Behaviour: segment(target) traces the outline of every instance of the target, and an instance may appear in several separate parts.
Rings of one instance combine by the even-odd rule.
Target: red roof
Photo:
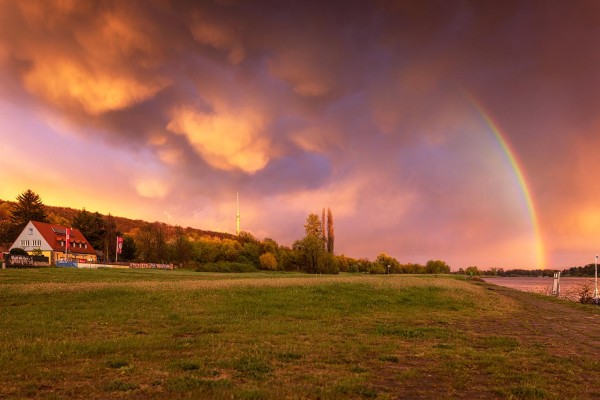
[[[55,251],[64,251],[64,244],[60,243],[65,240],[65,232],[67,228],[62,226],[40,222],[35,221],[31,221],[34,226],[40,233],[46,241],[52,248]],[[79,230],[75,228],[71,228],[70,239],[70,244],[69,251],[73,253],[89,254],[96,255],[95,251],[91,245]],[[81,243],[81,247],[74,245]]]

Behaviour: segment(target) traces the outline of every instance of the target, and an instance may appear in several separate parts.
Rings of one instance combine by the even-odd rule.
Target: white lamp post
[[[598,260],[598,255],[596,255],[595,258],[595,286],[594,295],[594,299],[598,299],[599,295],[598,290],[598,272],[597,268]]]

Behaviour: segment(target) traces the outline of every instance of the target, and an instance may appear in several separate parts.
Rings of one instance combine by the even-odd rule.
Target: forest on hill
[[[17,196],[16,201],[0,200],[0,246],[7,250],[28,222],[32,220],[76,228],[80,230],[98,254],[99,258],[105,262],[115,260],[117,237],[123,237],[123,247],[118,261],[132,261],[175,264],[180,268],[190,268],[209,271],[250,271],[258,269],[300,271],[312,273],[364,272],[373,273],[450,273],[450,267],[442,260],[430,260],[424,265],[414,263],[402,265],[394,258],[382,252],[374,261],[335,254],[335,234],[332,210],[323,208],[320,216],[314,213],[308,215],[305,222],[305,237],[295,241],[291,247],[281,245],[271,238],[258,239],[248,232],[241,232],[237,235],[188,227],[175,226],[159,222],[149,222],[65,207],[46,206],[38,194],[28,190]]]
[[[45,205],[49,222],[57,225],[66,226],[71,226],[70,224],[81,211],[73,208],[57,206],[51,206]],[[144,228],[150,222],[138,219],[133,219],[117,216],[111,216],[115,223],[117,230],[125,234]],[[235,235],[227,233],[199,229],[191,227],[187,227],[183,229],[189,234],[197,236],[205,236],[219,238],[234,238]],[[0,226],[10,220],[11,210],[17,202],[4,200],[0,199]],[[157,222],[167,227],[175,228],[173,226],[165,223]],[[98,213],[104,218],[108,218],[110,214],[108,215]],[[0,235],[0,243],[4,243],[4,237]],[[1,227],[0,232],[3,232]]]

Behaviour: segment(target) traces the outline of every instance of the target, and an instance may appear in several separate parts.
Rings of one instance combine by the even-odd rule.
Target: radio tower
[[[239,193],[236,193],[236,235],[238,235],[239,237],[240,231],[240,219],[239,200]]]

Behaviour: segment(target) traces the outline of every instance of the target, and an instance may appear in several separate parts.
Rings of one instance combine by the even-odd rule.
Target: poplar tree
[[[326,249],[327,245],[327,236],[326,225],[325,208],[322,208],[321,227],[322,231],[321,238],[322,236],[323,245],[323,249]]]
[[[328,208],[327,211],[327,251],[331,254],[335,253],[334,252],[334,242],[335,240],[334,225],[332,213],[330,208]]]

